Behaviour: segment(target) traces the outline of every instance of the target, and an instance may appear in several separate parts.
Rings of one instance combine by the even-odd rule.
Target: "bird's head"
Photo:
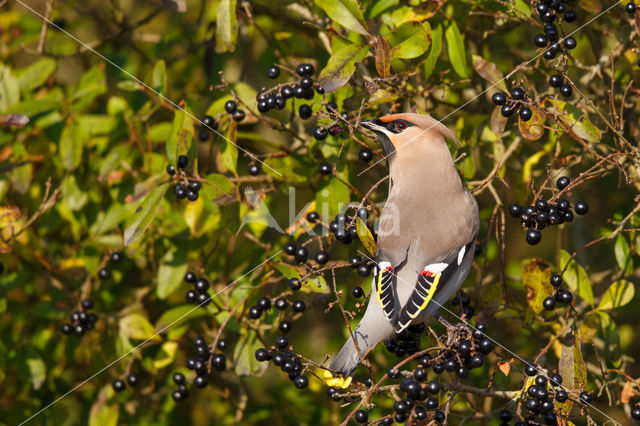
[[[374,120],[360,122],[362,126],[375,132],[388,156],[409,145],[414,145],[418,146],[425,143],[441,143],[443,138],[452,140],[459,144],[457,139],[449,129],[431,116],[414,113],[401,113],[397,114],[387,115]]]

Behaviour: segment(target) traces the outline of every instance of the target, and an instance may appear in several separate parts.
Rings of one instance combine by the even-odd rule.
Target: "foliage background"
[[[309,389],[298,391],[281,372],[253,360],[255,348],[272,345],[278,333],[275,311],[258,323],[249,320],[246,311],[263,294],[307,302],[305,315],[283,314],[295,320],[289,338],[297,352],[318,363],[338,350],[348,335],[342,315],[334,304],[329,270],[320,289],[314,276],[299,294],[289,290],[285,276],[294,262],[278,251],[291,239],[257,222],[236,233],[243,217],[261,217],[247,201],[245,190],[250,185],[283,228],[290,226],[289,187],[295,187],[295,213],[311,202],[328,203],[327,224],[338,211],[339,203],[356,202],[388,172],[383,161],[371,169],[356,159],[362,142],[381,154],[378,145],[353,127],[357,119],[413,109],[425,110],[455,130],[464,146],[453,147],[460,171],[480,201],[482,224],[480,239],[483,249],[465,286],[493,338],[528,361],[538,357],[545,368],[557,368],[570,331],[586,364],[572,363],[576,388],[594,391],[596,408],[627,424],[630,404],[636,403],[639,301],[633,290],[638,281],[638,153],[637,18],[631,19],[619,4],[575,34],[579,46],[567,58],[548,63],[531,42],[541,24],[527,1],[401,2],[397,0],[297,2],[175,1],[48,2],[28,0],[24,4],[49,17],[86,46],[48,25],[17,1],[0,3],[0,113],[28,116],[27,126],[0,127],[0,219],[4,270],[0,278],[0,422],[18,424],[187,311],[182,277],[188,269],[208,277],[217,293],[238,278],[234,287],[214,297],[216,304],[200,309],[116,363],[35,418],[34,422],[58,424],[208,424],[321,424],[341,422],[357,405],[333,403],[313,375]],[[306,122],[285,111],[257,116],[254,95],[270,83],[264,72],[273,62],[292,69],[300,62],[312,62],[328,84],[341,88],[313,99],[314,118]],[[572,223],[544,231],[540,245],[526,245],[518,221],[507,216],[505,206],[554,196],[556,177],[571,176],[570,199],[589,201],[590,213]],[[223,323],[231,371],[212,374],[210,386],[177,406],[171,399],[171,373],[184,367],[194,337],[200,333],[212,342]],[[167,189],[165,166],[187,151],[198,175],[207,178],[205,194],[196,203],[177,202]],[[501,119],[489,98],[494,90],[522,84],[533,100],[535,117],[544,121],[544,129]],[[578,254],[573,279],[565,277],[575,294],[574,310],[542,311],[537,295],[547,292],[546,274],[564,269],[567,256],[591,241],[597,241]],[[523,385],[523,364],[515,359],[507,376],[495,368],[513,356],[500,348],[462,383],[484,390],[491,376],[495,390],[519,390]],[[325,235],[343,304],[358,316],[358,304],[349,293],[358,284],[366,289],[370,280],[341,265],[362,248],[360,241],[346,247]],[[449,420],[453,425],[474,414],[476,424],[498,424],[495,414],[511,401],[462,392],[452,397]],[[241,151],[218,136],[197,142],[198,124],[103,59],[108,59],[199,118],[206,112],[220,118],[219,130],[242,147]],[[58,328],[88,295],[94,300],[100,322],[81,339],[61,335]],[[316,141],[310,135],[315,125],[336,122],[321,106],[331,99],[348,115],[350,136]],[[615,3],[593,0],[571,4],[579,13],[578,22],[562,27],[571,32]],[[546,82],[554,66],[564,70],[576,89],[571,100],[562,99]],[[153,217],[141,238],[124,247],[124,236],[140,205]],[[249,116],[235,128],[222,110],[234,91]],[[140,375],[141,387],[115,396],[109,383],[131,371]],[[370,419],[391,414],[394,399],[385,391],[374,397]],[[126,257],[103,283],[96,277],[111,251],[122,250]],[[374,374],[379,379],[396,360],[381,347],[372,354]],[[263,166],[261,176],[249,177],[247,151],[258,156],[282,176]],[[309,240],[304,219],[288,229],[297,243]],[[335,177],[319,176],[316,165],[326,160],[336,166]],[[371,194],[372,203],[385,200],[385,183]],[[613,282],[617,291],[609,304],[602,296]],[[585,413],[574,407],[573,421],[585,424]],[[492,84],[522,64],[521,68],[493,89]],[[158,195],[155,213],[148,192]],[[308,245],[312,254],[318,250],[318,239]],[[591,411],[598,425],[606,419]]]

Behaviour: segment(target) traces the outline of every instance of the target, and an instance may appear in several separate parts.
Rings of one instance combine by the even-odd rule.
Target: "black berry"
[[[534,39],[534,43],[539,47],[546,47],[548,43],[548,40],[546,36],[542,34],[537,34]]]
[[[539,243],[541,239],[541,232],[537,230],[529,229],[526,233],[526,241],[531,245],[535,245]]]
[[[279,77],[280,73],[280,68],[275,65],[270,66],[267,71],[267,76],[272,79],[275,79]]]
[[[564,83],[566,84],[562,84],[560,88],[560,92],[563,96],[568,97],[572,96],[573,92],[572,86],[570,84]]]
[[[357,410],[354,417],[356,422],[361,423],[367,423],[368,419],[368,414],[366,411],[362,410]]]
[[[589,209],[589,207],[587,203],[583,201],[580,201],[576,203],[574,207],[575,212],[579,215],[583,215],[587,213]]]
[[[128,385],[132,387],[136,387],[139,383],[139,380],[137,375],[135,374],[129,374],[126,379]]]
[[[307,258],[308,254],[308,253],[307,249],[303,247],[300,247],[296,249],[295,255],[295,259],[299,262],[305,262]]]
[[[370,149],[366,148],[362,148],[360,151],[358,156],[361,161],[367,163],[371,161],[373,157],[373,153]]]
[[[303,119],[308,119],[312,114],[312,110],[310,106],[305,104],[304,104],[299,107],[299,116]]]
[[[497,92],[492,95],[492,100],[495,105],[500,106],[505,105],[506,101],[507,98],[505,93],[500,91],[501,92]]]
[[[306,306],[304,302],[302,301],[295,301],[292,306],[293,306],[294,311],[299,312],[304,312],[306,308]]]
[[[112,387],[114,391],[118,393],[124,390],[126,386],[124,381],[119,379],[112,381]]]
[[[315,260],[319,265],[323,265],[327,263],[329,259],[329,255],[328,254],[326,251],[321,251],[316,254]]]
[[[254,163],[249,166],[249,174],[252,176],[256,176],[260,174],[261,169],[259,164]]]
[[[188,165],[189,161],[187,156],[183,155],[180,155],[177,160],[177,165],[179,169],[185,169]]]
[[[328,175],[332,174],[332,168],[330,164],[328,163],[321,163],[319,166],[319,172],[324,175]]]
[[[543,302],[543,308],[548,311],[552,311],[555,307],[556,303],[555,299],[552,297],[546,297]]]
[[[314,138],[319,141],[323,140],[327,137],[328,133],[327,129],[325,127],[319,126],[314,129],[313,134]]]
[[[230,114],[233,114],[237,109],[237,105],[235,101],[231,100],[230,100],[226,102],[224,106],[226,112]]]
[[[532,117],[532,110],[528,107],[524,107],[520,109],[519,114],[521,120],[524,121],[529,121]]]
[[[636,10],[636,6],[634,2],[632,1],[630,1],[625,7],[625,12],[631,15],[635,14]]]

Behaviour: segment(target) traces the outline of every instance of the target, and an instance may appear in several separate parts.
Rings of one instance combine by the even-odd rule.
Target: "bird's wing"
[[[437,290],[447,285],[450,279],[461,266],[465,257],[474,246],[475,236],[472,240],[463,246],[450,251],[443,256],[439,261],[427,264],[419,273],[415,286],[409,298],[399,311],[394,327],[396,333],[400,333],[413,322],[427,306],[435,294]]]
[[[384,314],[388,321],[392,322],[395,317],[396,308],[395,285],[395,270],[391,263],[385,261],[377,263],[374,272],[374,279],[376,298],[381,307]]]

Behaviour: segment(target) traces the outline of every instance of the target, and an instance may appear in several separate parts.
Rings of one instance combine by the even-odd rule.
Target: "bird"
[[[345,344],[332,361],[325,377],[350,379],[362,359],[380,342],[402,332],[410,325],[423,323],[437,312],[440,307],[456,293],[466,279],[472,264],[479,225],[478,207],[475,198],[464,186],[456,168],[446,141],[460,142],[445,125],[428,115],[413,113],[399,113],[383,116],[374,120],[360,122],[363,127],[374,132],[386,154],[390,178],[388,197],[379,217],[372,292],[363,317]]]

